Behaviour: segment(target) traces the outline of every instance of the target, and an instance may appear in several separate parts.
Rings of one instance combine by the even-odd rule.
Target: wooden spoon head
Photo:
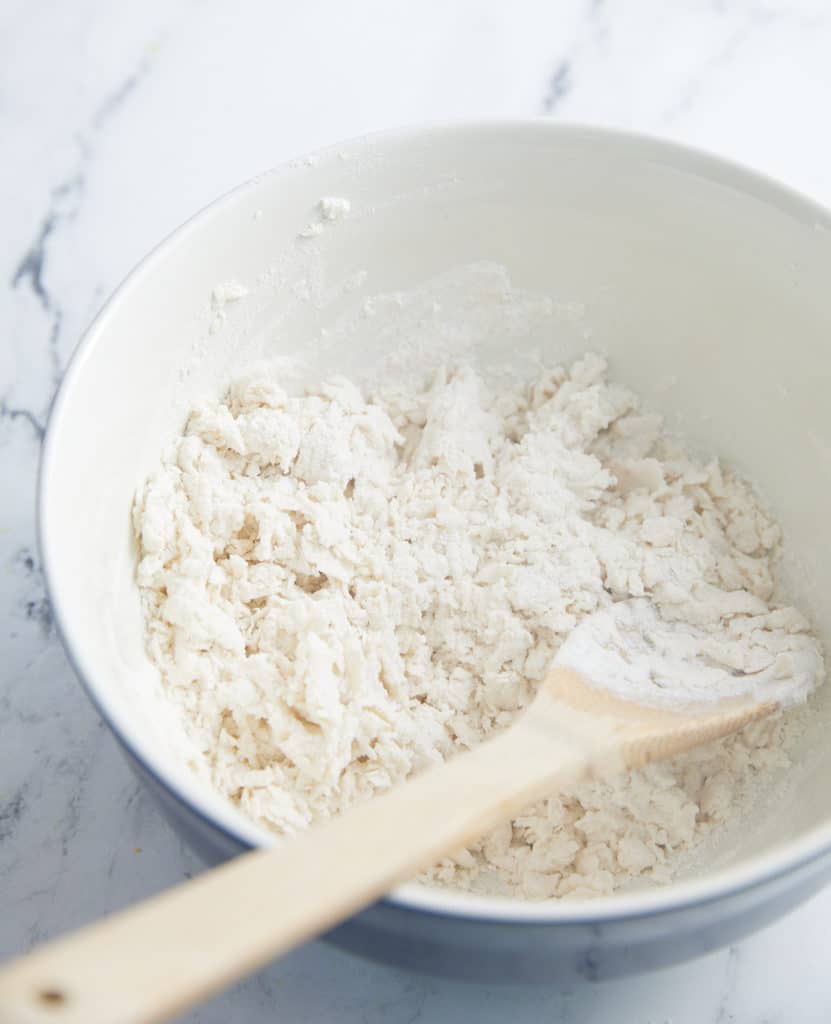
[[[640,767],[652,761],[667,759],[696,747],[737,732],[752,722],[768,716],[780,708],[776,701],[759,702],[746,697],[736,697],[718,701],[676,708],[650,707],[624,700],[591,683],[579,672],[570,668],[555,666],[545,680],[535,703],[535,711],[544,710],[539,705],[549,705],[548,712],[556,717],[565,708],[578,713],[580,721],[618,750],[628,768]]]
[[[692,624],[681,619],[665,618],[649,599],[639,598],[612,603],[584,619],[566,639],[533,707],[538,725],[561,738],[570,728],[578,741],[620,751],[629,768],[672,756],[734,732],[780,708],[805,699],[824,674],[823,658],[817,642],[805,626],[793,629],[791,620],[771,614],[725,616],[707,624]]]

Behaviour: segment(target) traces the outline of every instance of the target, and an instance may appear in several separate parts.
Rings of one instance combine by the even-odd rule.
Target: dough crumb
[[[340,197],[323,197],[319,202],[319,210],[324,220],[331,221],[341,219],[348,215],[351,209],[351,204],[348,199]]]
[[[351,211],[351,203],[348,199],[340,197],[323,197],[318,201],[316,209],[320,219],[309,224],[299,232],[299,238],[304,239],[311,239],[321,236],[329,223],[345,218]]]
[[[249,294],[248,288],[239,282],[234,280],[219,284],[214,287],[212,294],[212,304],[215,309],[220,309],[229,303],[237,301]]]

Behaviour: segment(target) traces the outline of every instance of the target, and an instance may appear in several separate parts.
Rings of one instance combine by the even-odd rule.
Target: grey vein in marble
[[[26,787],[23,786],[16,791],[12,797],[0,804],[0,842],[13,835],[16,823],[20,820],[25,806]]]
[[[0,420],[5,419],[12,421],[21,419],[28,423],[32,429],[34,435],[38,441],[42,440],[45,432],[45,428],[37,416],[31,410],[24,408],[19,408],[9,405],[4,399],[0,399]]]
[[[33,240],[24,253],[11,280],[11,289],[28,286],[50,323],[47,344],[51,362],[53,390],[59,385],[63,367],[59,347],[59,342],[64,314],[61,299],[47,284],[45,271],[50,243],[61,226],[73,220],[78,214],[85,195],[89,166],[94,154],[97,140],[111,119],[116,115],[150,70],[151,62],[144,56],[137,69],[126,77],[100,104],[94,113],[88,127],[77,134],[78,162],[51,191],[50,201]],[[12,414],[27,415],[43,434],[38,418],[30,410],[22,409],[12,410]],[[8,406],[4,403],[0,408],[0,416]]]
[[[34,555],[29,548],[22,548],[17,554],[15,561],[21,568],[29,587],[22,587],[21,591],[25,596],[23,604],[25,618],[29,621],[38,624],[45,638],[51,634],[53,627],[53,616],[50,602],[45,592],[45,587],[40,568],[36,563]],[[32,591],[27,595],[26,590]]]
[[[662,116],[662,121],[670,124],[692,108],[698,95],[712,77],[726,67],[730,66],[738,51],[756,32],[765,28],[775,20],[777,14],[763,8],[752,8],[747,15],[720,44],[715,52],[705,59],[693,72],[679,93],[667,107]]]
[[[550,115],[556,113],[562,102],[571,90],[571,70],[570,63],[564,59],[559,65],[551,77],[548,91],[543,102],[543,113]]]

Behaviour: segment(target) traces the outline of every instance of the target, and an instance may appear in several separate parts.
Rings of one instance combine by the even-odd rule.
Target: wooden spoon
[[[166,1020],[295,946],[323,932],[405,880],[457,850],[532,803],[582,779],[620,772],[680,753],[736,731],[779,707],[783,696],[761,702],[745,696],[684,709],[640,705],[626,701],[588,680],[576,667],[555,663],[530,706],[507,730],[477,747],[278,847],[250,852],[141,904],[50,943],[0,969],[0,1023],[9,1024],[136,1024]],[[631,627],[633,601],[612,606],[629,618],[613,652],[623,673],[654,644]],[[593,615],[576,632],[579,650],[591,652]],[[735,673],[725,672],[725,683],[735,687]],[[603,666],[614,665],[604,647]]]

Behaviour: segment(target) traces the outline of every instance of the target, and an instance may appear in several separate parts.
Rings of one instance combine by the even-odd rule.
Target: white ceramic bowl
[[[40,500],[41,544],[50,595],[66,649],[89,694],[178,829],[212,862],[268,838],[195,780],[172,751],[177,727],[159,697],[159,683],[143,652],[130,523],[131,499],[196,396],[217,392],[230,373],[258,354],[304,351],[320,330],[357,312],[367,295],[411,288],[443,271],[486,259],[504,265],[516,285],[581,309],[548,344],[551,356],[566,359],[590,346],[611,356],[614,373],[681,426],[691,443],[722,454],[759,484],[786,528],[795,594],[831,638],[831,419],[828,390],[831,379],[831,219],[821,208],[750,172],[675,145],[618,133],[539,122],[417,128],[350,142],[262,176],[212,204],[148,256],[112,297],[79,346],[56,401],[44,450]],[[587,903],[533,904],[477,898],[405,886],[331,934],[334,941],[383,960],[461,977],[566,979],[603,977],[661,966],[725,944],[772,919],[815,890],[831,873],[831,750],[815,742],[793,774],[799,785],[713,869],[676,885]],[[315,350],[328,370],[364,366],[380,355],[383,337]],[[299,238],[322,196],[348,196],[352,213],[311,239]],[[210,300],[215,286],[232,278],[251,288],[247,298],[220,308]]]

